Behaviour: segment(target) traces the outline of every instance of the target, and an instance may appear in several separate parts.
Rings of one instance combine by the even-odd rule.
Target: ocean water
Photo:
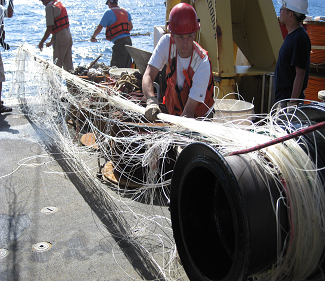
[[[84,63],[86,64],[90,62],[102,53],[104,58],[110,61],[111,51],[113,44],[105,39],[101,40],[97,43],[93,43],[88,41],[99,23],[104,12],[108,7],[104,0],[100,1],[62,0],[68,12],[70,24],[70,28],[74,42],[73,49],[73,60],[75,65]],[[14,16],[10,19],[6,19],[5,26],[7,42],[15,47],[25,42],[36,47],[43,36],[46,28],[45,17],[45,7],[40,0],[14,0],[15,10]],[[165,6],[163,1],[153,0],[142,1],[136,0],[122,0],[119,5],[126,9],[131,13],[134,27],[132,33],[140,33],[153,32],[154,25],[160,25],[165,23]],[[153,35],[151,36],[132,36],[133,44],[138,47],[142,46],[145,50],[153,49]],[[44,49],[44,55],[52,54],[52,47]],[[105,38],[104,29],[97,38]]]
[[[107,7],[105,4],[106,0],[83,1],[81,0],[60,0],[66,7],[68,12],[70,23],[70,28],[74,42],[73,47],[73,62],[75,67],[88,65],[101,54],[103,54],[99,61],[109,65],[113,44],[105,39],[104,29],[97,38],[104,38],[96,43],[89,42],[89,40]],[[37,0],[13,0],[14,4],[14,15],[11,19],[5,18],[6,41],[12,48],[8,51],[0,50],[4,63],[6,78],[8,82],[3,84],[3,91],[2,95],[5,99],[8,90],[14,66],[14,61],[17,49],[22,43],[27,43],[34,47],[37,54],[47,59],[52,60],[52,47],[47,48],[45,47],[41,53],[37,47],[39,42],[43,36],[46,28],[45,23],[45,8],[41,1]],[[153,33],[155,25],[165,25],[165,5],[164,0],[120,0],[119,5],[130,12],[133,20],[133,27],[132,34],[143,34],[150,32],[150,36],[146,35],[132,36],[132,46],[152,52],[154,48],[154,37]],[[309,10],[311,16],[325,16],[325,9],[324,0],[309,0]],[[277,0],[273,0],[275,10],[278,16],[280,7]]]
[[[9,51],[5,51],[0,47],[1,54],[4,63],[6,78],[7,82],[3,83],[3,88],[2,97],[5,98],[8,93],[18,47],[26,42],[34,48],[35,53],[47,59],[52,60],[53,47],[44,47],[42,52],[38,50],[38,45],[43,36],[46,29],[45,14],[45,7],[40,0],[13,0],[14,4],[14,16],[11,18],[5,18],[6,41],[11,47]],[[106,40],[104,30],[97,36],[98,42],[94,43],[89,40],[100,21],[104,12],[108,7],[105,0],[84,1],[80,0],[61,0],[68,12],[70,24],[70,30],[74,41],[72,50],[74,67],[81,66],[87,66],[102,53],[102,56],[99,61],[109,65],[112,52],[112,43]],[[164,25],[165,21],[165,5],[163,0],[119,0],[120,6],[126,9],[131,13],[133,25],[132,34],[143,34],[150,32],[150,36],[146,35],[134,36],[131,37],[133,46],[150,51],[154,50],[154,38],[153,33],[155,25]]]

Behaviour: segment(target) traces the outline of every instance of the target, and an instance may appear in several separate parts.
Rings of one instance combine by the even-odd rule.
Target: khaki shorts
[[[1,52],[0,54],[0,82],[4,82],[5,81],[5,77],[3,63],[1,55]]]
[[[71,34],[69,28],[66,28],[53,35],[53,62],[59,67],[63,67],[67,71],[72,70],[74,69],[72,59],[72,39]]]

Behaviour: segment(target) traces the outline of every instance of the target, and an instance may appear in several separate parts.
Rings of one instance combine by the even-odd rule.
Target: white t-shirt
[[[210,75],[210,65],[209,61],[208,56],[205,56],[193,76],[192,81],[193,79],[192,87],[190,88],[189,97],[199,102],[204,102],[209,81]],[[161,70],[168,61],[169,50],[170,42],[170,34],[166,34],[162,36],[154,50],[154,51],[148,63],[153,66],[160,70]],[[191,57],[187,58],[182,58],[177,54],[177,82],[179,89],[183,88],[185,77],[181,70],[188,69],[189,64],[191,60]]]

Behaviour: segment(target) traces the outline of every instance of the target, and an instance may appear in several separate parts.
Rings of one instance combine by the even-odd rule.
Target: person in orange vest
[[[179,3],[172,8],[169,17],[168,30],[172,33],[163,35],[156,46],[145,71],[142,82],[142,90],[146,100],[145,117],[150,121],[155,121],[160,110],[158,101],[154,94],[153,83],[159,71],[166,63],[166,78],[167,88],[165,93],[164,102],[169,114],[180,116],[185,116],[190,118],[205,117],[209,112],[214,103],[214,88],[211,64],[207,51],[194,41],[196,33],[200,28],[200,24],[195,10],[191,5],[184,3]]]
[[[10,48],[8,44],[4,42],[5,38],[4,23],[3,24],[4,17],[12,18],[13,14],[13,1],[9,0],[8,6],[6,8],[5,5],[5,0],[0,0],[0,24],[1,22],[0,29],[0,43],[4,50],[9,50],[9,47]],[[0,53],[0,114],[3,113],[11,112],[12,108],[4,105],[2,99],[1,101],[2,86],[2,82],[5,82],[5,76],[3,63],[2,58]]]
[[[45,7],[46,15],[46,24],[47,28],[45,32],[43,37],[39,43],[38,47],[42,51],[44,43],[49,37],[52,33],[51,41],[45,44],[48,48],[53,44],[53,61],[57,66],[62,67],[67,71],[74,69],[72,59],[72,37],[70,32],[68,15],[66,9],[59,0],[40,0],[46,8]]]
[[[124,9],[118,6],[118,0],[107,0],[106,5],[108,5],[109,9],[105,11],[100,23],[95,30],[91,38],[91,42],[97,42],[96,36],[100,33],[104,26],[106,29],[106,39],[114,43],[110,66],[115,66],[119,68],[130,68],[132,63],[132,59],[124,45],[128,45],[132,46],[132,42],[130,36],[130,32],[133,28],[132,19],[130,14]]]

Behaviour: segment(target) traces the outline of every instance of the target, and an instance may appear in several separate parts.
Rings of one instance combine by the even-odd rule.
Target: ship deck
[[[23,115],[16,104],[12,113],[0,115],[0,224],[0,280],[139,280],[158,280],[159,273],[155,266],[144,253],[135,248],[130,242],[119,238],[124,236],[126,225],[121,224],[113,211],[119,208],[118,201],[112,201],[113,197],[107,196],[107,192],[111,192],[106,183],[99,187],[95,182],[83,175],[72,171],[68,161],[47,136]]]

